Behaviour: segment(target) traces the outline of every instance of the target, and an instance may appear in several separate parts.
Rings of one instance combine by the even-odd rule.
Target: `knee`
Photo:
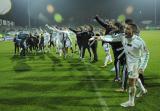
[[[130,87],[134,87],[135,85],[135,80],[133,79],[129,79],[129,85]]]

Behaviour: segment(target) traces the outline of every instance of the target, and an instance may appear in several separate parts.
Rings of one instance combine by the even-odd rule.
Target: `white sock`
[[[140,79],[138,77],[137,82],[138,89],[139,87],[141,91],[142,90],[144,93],[145,91],[145,89]]]
[[[131,95],[132,91],[131,93],[131,87],[129,87],[129,102],[131,102]]]
[[[112,58],[110,54],[109,57],[110,62],[112,62]]]
[[[62,55],[62,50],[59,51],[60,55],[61,57]]]
[[[136,92],[137,89],[135,85],[133,88],[133,94],[131,100],[132,103],[134,103]]]
[[[104,66],[106,66],[108,62],[109,59],[108,54],[105,58]]]
[[[112,57],[110,52],[110,48],[108,54],[109,57],[109,61],[112,62]]]

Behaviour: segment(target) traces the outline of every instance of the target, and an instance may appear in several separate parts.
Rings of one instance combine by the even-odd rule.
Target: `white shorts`
[[[67,48],[71,48],[72,46],[70,40],[66,40],[66,44],[65,44]]]
[[[138,70],[139,66],[138,62],[134,63],[128,63],[127,67],[128,73],[128,77],[131,78],[138,78],[139,77]]]
[[[104,44],[103,47],[105,51],[105,52],[109,52],[110,49],[108,44]]]
[[[56,42],[56,46],[58,49],[62,49],[64,47],[62,43],[57,39]]]

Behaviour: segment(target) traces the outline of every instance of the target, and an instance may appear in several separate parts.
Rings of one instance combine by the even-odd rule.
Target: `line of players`
[[[105,28],[105,34],[104,38],[100,38],[101,41],[103,46],[106,53],[106,59],[105,57],[104,67],[106,66],[108,62],[112,62],[112,60],[110,52],[110,46],[108,45],[111,45],[114,57],[114,64],[116,75],[114,81],[122,81],[122,83],[122,87],[116,91],[120,91],[124,92],[127,91],[127,80],[129,80],[129,101],[126,102],[121,104],[121,106],[126,107],[133,106],[135,105],[134,100],[136,92],[136,84],[140,90],[136,96],[136,97],[140,97],[144,94],[148,92],[147,91],[144,87],[144,79],[143,74],[148,62],[149,57],[149,53],[146,47],[145,43],[139,35],[140,31],[137,25],[131,19],[127,19],[124,24],[117,22],[109,21],[105,21],[105,22],[98,16],[94,17],[98,23],[103,27]],[[72,31],[76,34],[78,46],[81,53],[80,52],[80,56],[83,60],[85,51],[86,47],[90,53],[89,49],[92,44],[95,43],[94,48],[92,48],[94,55],[94,61],[98,61],[97,50],[97,43],[95,38],[98,38],[97,39],[102,36],[99,34],[94,34],[93,29],[93,27],[89,26],[89,30],[84,29],[76,30],[69,28]],[[121,71],[120,69],[122,66],[122,80],[121,79],[120,75]],[[122,38],[122,40],[118,39]],[[109,37],[107,36],[110,35]]]
[[[105,36],[95,36],[90,39],[91,40],[100,40],[105,43],[109,43],[112,47],[113,52],[114,56],[114,65],[116,70],[116,74],[115,81],[121,81],[120,74],[120,66],[122,66],[122,85],[121,89],[116,90],[119,91],[127,91],[127,79],[129,82],[129,91],[128,89],[129,95],[129,99],[127,102],[120,104],[121,106],[126,107],[135,106],[135,97],[141,97],[142,95],[147,93],[147,91],[144,87],[144,76],[143,78],[144,71],[147,65],[149,57],[149,52],[147,48],[145,43],[140,36],[140,31],[137,25],[131,19],[127,19],[124,24],[122,24],[118,22],[103,22],[97,15],[95,18],[99,24],[101,24],[106,30]],[[137,87],[139,88],[139,91],[136,96],[136,93]]]
[[[108,62],[111,63],[112,61],[110,50],[110,45],[111,47],[113,52],[114,58],[115,75],[116,75],[114,79],[115,82],[122,82],[121,86],[122,87],[116,91],[119,91],[126,92],[128,83],[127,80],[129,80],[129,101],[125,102],[120,105],[124,107],[134,106],[134,100],[135,96],[136,92],[136,83],[139,88],[140,88],[140,92],[136,95],[137,97],[141,97],[143,94],[147,93],[147,91],[144,87],[144,79],[143,75],[145,68],[146,68],[149,57],[149,53],[144,42],[140,36],[139,35],[140,31],[137,25],[131,19],[127,19],[124,24],[122,23],[111,21],[104,21],[98,16],[96,16],[95,19],[105,30],[105,34],[104,35],[99,33],[95,34],[92,26],[84,27],[79,27],[74,29],[72,28],[59,29],[55,29],[55,27],[51,27],[47,26],[48,28],[52,30],[52,34],[54,32],[59,33],[57,32],[63,33],[62,39],[63,41],[64,42],[60,42],[57,44],[61,43],[61,48],[65,47],[65,44],[64,37],[69,37],[69,32],[72,32],[71,31],[76,34],[77,42],[79,48],[81,61],[82,60],[84,59],[85,51],[87,48],[90,55],[90,60],[91,58],[91,53],[90,49],[91,47],[94,57],[93,62],[97,62],[98,60],[97,47],[97,40],[101,40],[102,41],[102,45],[106,54],[106,55],[103,68],[104,67],[106,67]],[[122,78],[121,80],[120,74],[122,70]],[[67,39],[71,41],[71,38]],[[73,45],[72,41],[70,45]],[[68,46],[72,48],[74,46]],[[64,51],[65,52],[63,48],[62,51]]]

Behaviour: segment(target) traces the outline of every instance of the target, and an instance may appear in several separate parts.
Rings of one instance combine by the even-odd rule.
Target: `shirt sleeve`
[[[147,47],[146,46],[145,42],[142,40],[141,53],[142,56],[140,62],[140,67],[138,68],[143,69],[143,72],[146,68],[148,63],[149,57],[149,51]]]
[[[110,35],[102,36],[100,38],[101,40],[107,42],[120,42],[122,39],[120,35],[120,34],[115,35],[113,34],[114,35]]]
[[[103,20],[98,17],[96,17],[96,21],[102,26],[105,28],[109,27],[110,26],[103,21]]]

